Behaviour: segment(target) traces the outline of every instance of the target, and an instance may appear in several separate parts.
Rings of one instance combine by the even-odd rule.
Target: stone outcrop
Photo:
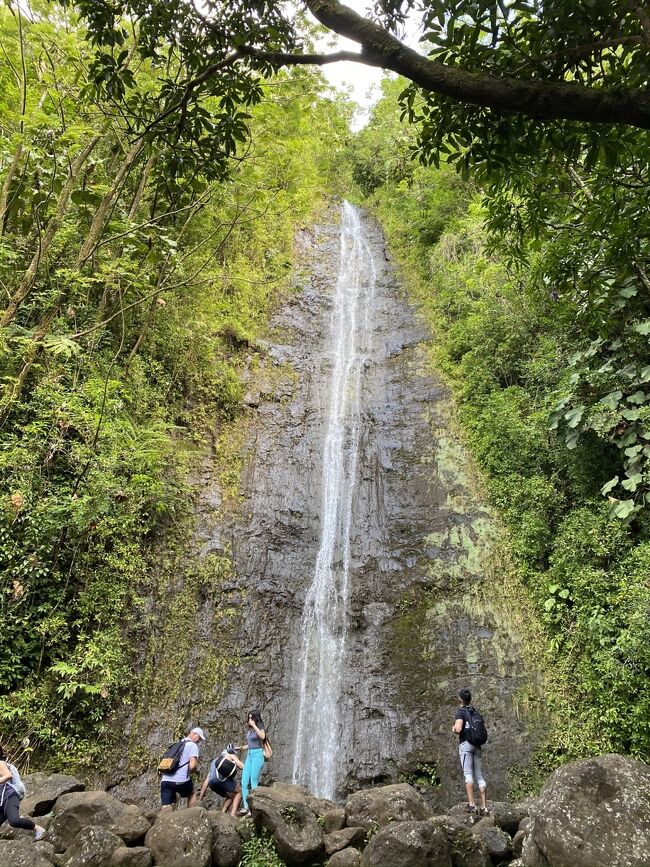
[[[129,847],[121,846],[113,852],[111,863],[111,867],[152,867],[153,861],[151,850],[145,846]]]
[[[41,847],[39,843],[34,843],[33,839],[22,838],[14,840],[0,840],[0,867],[52,867],[52,861],[50,857],[46,857],[47,850]]]
[[[238,821],[233,817],[220,812],[208,812],[207,815],[213,830],[212,855],[212,867],[236,867],[242,856],[242,838],[238,831]]]
[[[361,848],[366,844],[366,832],[364,828],[352,826],[326,834],[324,838],[324,843],[326,854],[330,856],[348,847]]]
[[[76,867],[81,864],[85,867],[111,867],[113,853],[124,844],[122,839],[115,834],[102,827],[86,826],[80,831],[66,851],[66,856],[62,867]]]
[[[419,793],[410,784],[395,784],[360,791],[351,795],[346,804],[347,821],[349,825],[362,827],[368,832],[397,821],[412,821],[425,820],[431,816],[432,811]]]
[[[349,797],[346,809],[330,801],[316,798],[300,787],[287,784],[259,787],[248,796],[254,818],[241,820],[203,807],[156,812],[153,826],[135,805],[125,804],[105,792],[71,792],[57,796],[51,817],[41,818],[48,825],[47,840],[35,842],[33,832],[4,826],[0,831],[0,867],[240,867],[246,847],[258,833],[269,835],[280,858],[288,865],[340,867],[487,867],[507,864],[511,867],[650,867],[650,765],[621,756],[611,755],[575,762],[556,771],[545,784],[539,797],[522,804],[492,803],[487,817],[466,814],[463,804],[452,807],[446,815],[429,816],[430,809],[413,787],[403,784],[367,789]],[[43,779],[43,792],[48,790],[48,781]]]
[[[303,787],[287,783],[275,782],[269,787],[259,786],[252,794],[253,798],[266,798],[281,806],[300,804],[308,808],[322,824],[324,833],[329,833],[342,829],[346,824],[346,813],[345,809],[331,800],[315,797]]]
[[[47,832],[47,839],[53,843],[56,851],[61,852],[66,850],[80,831],[87,826],[95,826],[103,828],[117,835],[126,845],[138,845],[142,843],[149,828],[150,824],[137,806],[123,803],[105,792],[98,791],[67,793],[59,797],[53,808],[53,818]]]
[[[326,867],[360,867],[361,863],[361,855],[360,851],[352,847],[337,851],[326,861]]]
[[[436,816],[429,821],[441,828],[449,845],[452,863],[452,867],[490,867],[491,863],[487,847],[481,838],[472,833],[472,830],[451,816]]]
[[[266,831],[271,835],[279,855],[288,865],[301,864],[309,864],[319,858],[323,851],[323,831],[313,811],[300,801],[280,801],[256,789],[249,795],[249,803],[256,829]]]
[[[644,867],[650,863],[650,766],[640,761],[618,755],[605,755],[568,764],[555,771],[543,786],[531,817],[530,833],[523,845],[522,857],[525,867]]]
[[[21,803],[21,813],[36,817],[43,816],[51,811],[59,797],[66,794],[85,790],[85,785],[75,777],[63,774],[47,774],[40,772],[35,772],[25,776],[24,782],[28,793]]]
[[[151,851],[155,864],[159,867],[210,867],[212,859],[213,827],[205,809],[198,807],[175,811],[161,811],[145,838],[145,844]]]
[[[387,825],[375,833],[361,856],[361,867],[424,867],[452,867],[451,852],[443,830],[430,821],[398,821]]]

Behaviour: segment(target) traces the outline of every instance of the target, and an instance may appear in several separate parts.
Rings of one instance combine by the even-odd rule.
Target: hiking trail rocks
[[[314,797],[299,785],[283,784],[257,788],[249,794],[253,820],[238,820],[219,812],[198,807],[152,813],[148,819],[137,806],[122,803],[110,793],[98,791],[64,793],[56,799],[51,813],[40,820],[48,828],[44,842],[34,842],[33,833],[4,826],[0,831],[0,867],[238,867],[244,857],[246,844],[257,834],[267,834],[287,866],[325,864],[329,867],[508,867],[650,867],[650,765],[614,754],[567,764],[553,773],[537,797],[518,804],[495,802],[488,816],[480,819],[465,812],[464,805],[456,805],[446,814],[434,815],[414,787],[404,784],[384,786],[353,793],[345,806]]]

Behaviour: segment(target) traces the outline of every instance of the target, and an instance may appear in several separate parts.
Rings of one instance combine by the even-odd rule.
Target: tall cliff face
[[[452,726],[458,688],[469,685],[491,731],[484,762],[491,798],[506,794],[508,768],[526,762],[532,744],[517,713],[519,691],[532,683],[503,593],[486,593],[487,566],[495,524],[472,485],[470,464],[455,435],[448,393],[429,363],[430,338],[407,301],[390,264],[379,227],[365,216],[363,230],[377,270],[371,319],[372,349],[363,365],[360,412],[362,423],[351,525],[350,596],[345,660],[340,701],[339,795],[367,784],[408,779],[426,785],[439,804],[459,799],[463,789]],[[194,638],[184,652],[184,689],[175,689],[172,702],[149,696],[131,716],[126,731],[155,755],[171,736],[170,722],[184,717],[207,728],[209,739],[203,755],[244,736],[246,710],[261,708],[275,751],[266,779],[292,780],[298,710],[303,604],[312,576],[320,538],[322,453],[331,367],[327,344],[339,258],[339,223],[334,210],[329,221],[301,233],[297,240],[296,288],[275,315],[266,348],[251,360],[244,418],[228,434],[242,456],[239,496],[229,505],[223,499],[223,479],[208,460],[196,476],[199,485],[195,559],[209,573],[231,556],[233,569],[218,576],[217,590],[197,597],[188,620]],[[125,768],[112,782],[141,800],[156,794],[150,772],[132,779]],[[214,665],[204,665],[212,652]]]

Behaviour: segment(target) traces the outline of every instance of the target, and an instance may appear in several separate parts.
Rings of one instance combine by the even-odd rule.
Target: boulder
[[[492,860],[498,864],[507,859],[512,855],[512,839],[506,832],[492,824],[482,824],[482,828],[475,828],[471,831],[482,840],[485,845]]]
[[[326,834],[324,838],[324,843],[326,854],[330,856],[337,852],[349,847],[362,848],[366,841],[366,831],[361,827],[349,827]]]
[[[460,803],[449,808],[448,813],[453,819],[467,827],[473,827],[480,819],[478,812],[474,813],[467,812],[467,803]]]
[[[641,761],[614,754],[577,761],[557,769],[545,783],[531,815],[530,834],[523,847],[522,857],[526,867],[647,867],[650,863],[650,767]]]
[[[0,867],[52,867],[52,863],[50,859],[46,857],[44,850],[34,843],[32,833],[32,839],[0,840]]]
[[[523,846],[524,842],[528,836],[528,831],[524,829],[517,831],[512,840],[512,846],[513,854],[517,857],[521,856],[523,850]]]
[[[443,830],[430,821],[397,821],[380,828],[372,837],[361,857],[361,867],[415,867],[452,867],[450,848]]]
[[[207,814],[213,830],[212,855],[212,867],[236,867],[243,855],[242,840],[237,828],[238,824],[237,819],[229,815],[219,812],[208,812]]]
[[[460,822],[448,815],[433,817],[430,821],[442,829],[445,835],[450,848],[452,867],[490,867],[491,861],[485,844],[480,838],[473,834],[471,830]]]
[[[129,847],[121,846],[113,852],[111,863],[111,867],[150,867],[153,863],[153,857],[150,849],[144,846]]]
[[[51,811],[59,797],[66,794],[85,790],[85,785],[75,777],[63,774],[45,774],[38,771],[25,776],[24,780],[27,792],[26,796],[21,803],[21,813],[35,817],[45,815]]]
[[[48,829],[47,837],[54,845],[56,852],[63,852],[68,848],[81,829],[87,826],[101,827],[120,837],[128,845],[141,845],[149,828],[149,823],[137,806],[124,804],[106,792],[100,791],[67,793],[59,797],[54,806],[52,821]]]
[[[490,814],[494,820],[494,824],[512,836],[517,832],[520,822],[529,815],[525,806],[503,802],[492,802],[490,805]]]
[[[34,831],[20,828],[13,828],[5,822],[0,827],[0,840],[24,840],[33,843],[34,841]]]
[[[392,822],[421,821],[430,818],[432,811],[422,797],[410,784],[403,783],[362,790],[351,795],[346,803],[347,825],[352,826],[359,826],[368,831],[385,826]]]
[[[268,797],[257,789],[250,793],[248,800],[255,826],[259,830],[266,830],[271,834],[278,854],[288,865],[299,864],[308,864],[319,859],[323,851],[323,832],[315,814],[303,803],[297,802],[284,804]]]
[[[277,782],[268,787],[257,787],[254,794],[260,797],[265,797],[281,805],[294,804],[302,804],[314,814],[321,822],[324,832],[328,833],[343,828],[346,823],[346,814],[344,809],[332,801],[314,796],[301,786],[285,783]]]
[[[360,867],[361,861],[361,853],[357,849],[350,847],[351,848],[346,848],[335,853],[325,862],[325,867]]]
[[[88,826],[81,829],[67,849],[65,854],[64,867],[110,867],[113,853],[123,845],[121,838],[102,827]]]
[[[159,867],[210,867],[212,856],[212,840],[213,836],[212,825],[205,810],[201,806],[173,811],[162,811],[147,834],[145,840],[145,846],[151,850],[154,862]]]

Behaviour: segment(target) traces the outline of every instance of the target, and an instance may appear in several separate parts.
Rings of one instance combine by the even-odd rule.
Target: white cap
[[[204,741],[206,740],[202,728],[198,727],[196,727],[191,730],[190,734],[194,734],[198,735],[201,740]]]

